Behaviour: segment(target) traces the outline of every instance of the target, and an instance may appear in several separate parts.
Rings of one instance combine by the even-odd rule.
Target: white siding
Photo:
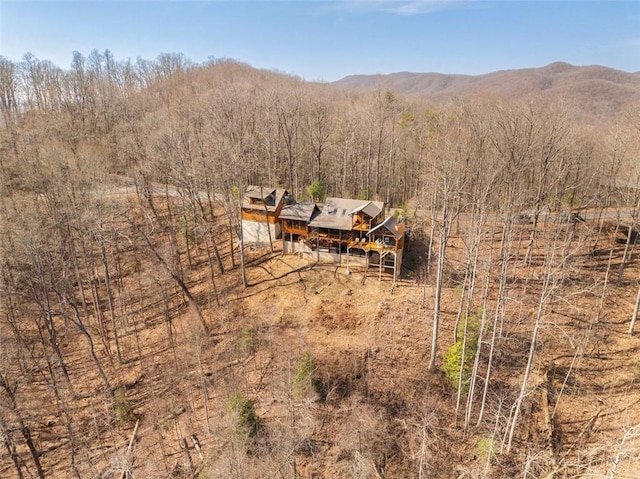
[[[242,221],[243,235],[243,240],[245,244],[258,243],[269,243],[269,232],[267,228],[271,229],[271,240],[274,241],[280,236],[281,230],[281,226],[279,223],[275,224],[263,222],[252,221],[243,219]]]

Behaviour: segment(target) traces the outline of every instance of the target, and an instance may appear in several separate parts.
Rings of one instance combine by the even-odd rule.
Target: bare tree
[[[429,367],[431,371],[435,370],[441,307],[441,299],[445,278],[446,253],[453,222],[458,212],[454,207],[457,197],[464,187],[464,171],[460,167],[459,161],[465,154],[461,145],[456,145],[451,141],[460,128],[460,124],[456,119],[452,120],[442,119],[441,123],[436,126],[437,130],[432,140],[431,151],[434,176],[432,180],[434,198],[439,209],[437,220],[439,233],[438,238],[437,272],[434,299],[432,340]]]

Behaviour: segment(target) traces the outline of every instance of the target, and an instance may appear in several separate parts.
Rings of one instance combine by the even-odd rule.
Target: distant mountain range
[[[506,97],[540,96],[552,99],[557,98],[574,108],[576,112],[592,118],[607,120],[618,114],[625,105],[640,101],[640,72],[631,73],[600,66],[574,66],[567,63],[557,62],[543,67],[500,71],[476,76],[433,73],[416,73],[402,72],[385,75],[351,75],[333,83],[348,88],[378,88],[391,89],[405,94],[425,97],[437,102],[444,101],[453,97],[463,97],[469,95],[484,95]]]

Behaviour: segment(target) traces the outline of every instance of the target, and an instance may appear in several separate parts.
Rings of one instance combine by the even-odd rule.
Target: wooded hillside
[[[499,96],[508,98],[523,97],[562,101],[567,109],[583,123],[602,124],[616,118],[626,106],[640,100],[640,75],[596,65],[586,66],[575,66],[562,62],[557,62],[543,67],[500,71],[477,76],[433,73],[413,73],[405,72],[386,75],[352,75],[339,80],[334,84],[355,88],[388,88],[441,103],[456,97]]]
[[[562,95],[481,93],[436,101],[384,88],[363,90],[313,83],[224,59],[197,66],[178,54],[161,55],[156,61],[117,61],[107,52],[75,53],[69,71],[27,54],[19,64],[0,58],[0,314],[0,476],[5,477],[208,477],[507,478],[635,477],[640,466],[639,340],[632,334],[640,296],[636,248],[640,202],[640,104],[632,97],[603,98],[604,89],[583,88],[593,103],[619,102],[609,114],[588,122]],[[281,245],[241,247],[239,217],[242,193],[249,184],[287,188],[298,199],[311,199],[307,188],[316,181],[327,196],[379,200],[399,209],[408,227],[401,281],[392,289],[390,280],[281,254]],[[563,78],[567,96],[585,86]]]

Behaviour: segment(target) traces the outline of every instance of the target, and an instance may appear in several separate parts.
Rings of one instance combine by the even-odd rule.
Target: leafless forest
[[[557,478],[634,478],[640,469],[640,344],[634,332],[640,301],[637,241],[640,206],[640,104],[628,101],[588,119],[561,96],[476,91],[435,100],[402,94],[383,85],[368,89],[314,83],[224,59],[195,65],[179,54],[163,54],[155,60],[118,61],[107,50],[86,56],[75,52],[69,70],[26,54],[22,62],[0,61],[0,476],[20,478]],[[300,199],[311,199],[307,188],[319,181],[326,196],[380,200],[402,212],[407,225],[407,248],[399,284],[330,265],[308,263],[273,246],[240,248],[239,204],[247,184],[284,187]]]

